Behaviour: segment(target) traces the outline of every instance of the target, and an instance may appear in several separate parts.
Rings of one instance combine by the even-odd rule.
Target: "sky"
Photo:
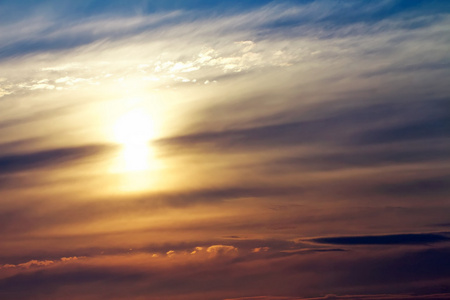
[[[275,1],[138,0],[24,1],[0,0],[0,299],[69,300],[309,300],[313,299],[420,300],[450,299],[450,1],[426,0],[333,1],[329,0]]]

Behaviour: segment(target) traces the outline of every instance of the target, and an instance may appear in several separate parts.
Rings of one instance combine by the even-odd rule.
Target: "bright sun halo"
[[[150,118],[143,110],[136,109],[126,113],[126,114],[120,117],[115,126],[114,133],[115,131],[115,137],[118,142],[125,145],[125,146],[129,145],[147,143],[153,134],[153,130]]]
[[[116,141],[123,145],[121,166],[119,168],[121,172],[141,171],[149,169],[150,164],[149,161],[150,151],[148,143],[154,133],[154,129],[152,125],[151,119],[143,110],[135,109],[126,113],[121,117],[117,121],[114,128],[114,134]]]

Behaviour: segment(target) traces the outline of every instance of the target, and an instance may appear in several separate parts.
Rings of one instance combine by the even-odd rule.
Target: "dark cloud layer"
[[[348,108],[337,108],[328,112],[323,112],[313,120],[298,121],[304,118],[312,119],[307,113],[297,112],[297,116],[291,114],[290,119],[298,120],[288,122],[241,129],[231,129],[213,132],[202,132],[184,136],[168,138],[158,141],[162,145],[177,145],[185,147],[203,147],[207,149],[253,149],[259,147],[278,147],[311,144],[333,144],[349,146],[359,146],[390,143],[397,143],[409,141],[418,141],[430,139],[448,139],[450,130],[450,112],[447,100],[428,100],[396,103],[374,104],[346,106]],[[413,149],[404,149],[405,155],[397,154],[404,160],[415,155],[420,157],[421,153],[415,154]],[[255,107],[251,106],[244,109],[249,110]],[[390,155],[395,159],[395,152]],[[388,157],[389,152],[383,154]],[[429,157],[434,157],[432,152]]]
[[[4,156],[0,156],[0,174],[5,174],[24,171],[29,171],[40,168],[49,167],[53,167],[78,160],[84,159],[88,157],[104,153],[108,150],[114,149],[115,147],[108,145],[86,145],[84,146],[66,148],[52,149],[38,152]]]
[[[450,110],[441,117],[438,116],[428,120],[418,122],[414,122],[401,126],[397,126],[390,128],[366,132],[361,140],[362,143],[385,143],[420,139],[443,138],[450,138]]]
[[[336,237],[329,237],[312,239],[311,241],[318,243],[328,244],[345,245],[396,245],[423,244],[427,244],[441,242],[445,242],[450,240],[450,238],[444,235],[438,234],[398,234],[396,235],[366,236],[358,236]]]
[[[404,197],[435,195],[434,196],[442,195],[444,196],[450,193],[450,175],[444,175],[442,176],[435,176],[437,177],[430,176],[424,179],[422,178],[410,180],[406,180],[402,182],[398,183],[384,184],[378,187],[377,189],[381,194],[397,196],[398,197]]]
[[[281,299],[303,299],[296,297],[286,297],[302,293],[318,297],[317,291],[311,290],[311,286],[326,287],[329,293],[347,295],[348,299],[359,299],[357,295],[363,295],[360,299],[395,299],[395,294],[399,295],[400,299],[428,299],[438,299],[447,295],[438,295],[450,287],[448,279],[449,273],[446,267],[449,257],[448,248],[441,249],[409,250],[392,253],[379,253],[365,254],[360,252],[322,251],[303,252],[299,255],[277,256],[263,255],[259,252],[252,254],[242,254],[238,251],[217,253],[213,256],[205,252],[198,259],[194,259],[194,254],[174,252],[160,259],[136,255],[133,262],[133,254],[122,256],[112,256],[114,263],[108,266],[102,265],[108,257],[94,257],[30,269],[23,273],[0,278],[1,294],[11,295],[12,299],[26,299],[32,295],[36,299],[68,297],[74,288],[79,292],[73,298],[94,296],[98,299],[108,299],[127,296],[127,299],[137,299],[146,295],[153,298],[178,299],[182,293],[184,299],[219,299],[261,295],[277,295]],[[415,291],[414,285],[428,282],[429,290],[426,296],[408,296]],[[429,286],[430,280],[441,281],[440,287]],[[376,286],[379,295],[369,295]],[[312,274],[312,270],[320,270],[321,276]],[[396,287],[388,286],[392,281],[396,282]],[[214,246],[225,249],[232,246]],[[256,297],[247,299],[266,299]],[[341,292],[346,289],[353,292]]]
[[[446,300],[450,298],[450,294],[444,293],[429,295],[421,295],[399,294],[390,294],[368,295],[327,295],[323,297],[306,298],[290,297],[280,297],[266,296],[248,297],[244,297],[229,299],[225,300],[357,300],[361,299],[368,300]]]
[[[411,163],[438,162],[450,161],[450,153],[446,147],[440,148],[435,146],[422,148],[418,146],[415,150],[413,145],[409,147],[406,145],[403,147],[393,147],[376,149],[356,148],[351,151],[336,152],[331,154],[319,154],[284,158],[273,162],[273,167],[277,167],[286,169],[297,168],[326,171],[349,168],[360,168],[388,166]]]

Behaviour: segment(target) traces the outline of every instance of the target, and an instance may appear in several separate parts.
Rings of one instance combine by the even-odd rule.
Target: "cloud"
[[[448,261],[448,249],[424,249],[414,250],[401,248],[393,251],[371,253],[353,252],[312,252],[307,255],[281,256],[260,258],[260,253],[251,253],[256,259],[234,250],[232,246],[214,245],[214,249],[229,249],[234,256],[240,256],[241,259],[214,259],[200,254],[208,248],[196,249],[201,252],[195,255],[174,251],[172,256],[137,253],[132,252],[120,255],[104,255],[86,258],[80,263],[75,260],[68,264],[63,261],[34,269],[19,269],[14,273],[0,273],[0,285],[2,293],[12,294],[18,299],[26,299],[32,294],[37,300],[47,297],[62,298],[66,293],[76,291],[75,298],[81,295],[98,299],[110,299],[113,293],[115,298],[137,299],[150,296],[155,299],[182,299],[208,299],[374,299],[422,299],[439,299],[439,289],[434,283],[448,284],[448,271],[441,267]],[[331,294],[320,298],[322,285],[327,287]],[[423,297],[417,291],[425,287],[429,290]],[[385,285],[395,279],[397,285],[393,288]],[[1,269],[2,272],[11,272],[11,269]],[[313,270],[320,270],[321,274],[314,273]],[[252,295],[275,295],[273,296],[254,296]],[[375,287],[378,292],[371,294]]]
[[[118,234],[129,231],[140,235],[154,226],[160,230],[190,230],[198,230],[204,227],[206,223],[231,230],[235,227],[243,226],[241,216],[234,214],[235,223],[230,224],[225,220],[230,220],[227,203],[242,204],[245,199],[269,199],[273,197],[296,197],[304,192],[304,187],[273,187],[267,186],[234,186],[218,188],[189,189],[176,191],[143,192],[135,195],[93,196],[83,194],[67,195],[64,202],[57,201],[59,198],[49,199],[44,203],[38,203],[25,199],[19,204],[11,204],[0,209],[0,232],[6,235],[34,232],[38,230],[50,229],[56,226],[65,226],[69,229],[97,222],[105,222],[117,220],[124,216],[133,216],[138,219],[154,218],[165,211],[165,217],[160,219],[159,223],[153,223],[143,227],[139,226],[132,226],[125,229],[121,226],[102,230],[103,234]],[[197,209],[202,207],[212,209],[219,207],[223,208],[222,214],[217,215],[215,220],[208,220],[203,217],[194,222],[184,218],[177,218],[177,222],[169,221],[171,214],[188,210],[193,214],[198,214]],[[25,182],[17,182],[16,178],[12,177],[0,182],[7,187],[12,188],[18,186],[23,187]],[[86,238],[92,235],[87,232],[83,231],[75,233]],[[257,221],[257,227],[264,221]],[[28,166],[28,170],[33,170]],[[22,205],[26,201],[27,205]],[[73,184],[73,180],[69,182]]]
[[[368,236],[357,236],[335,237],[329,237],[310,239],[316,243],[328,244],[345,245],[395,245],[422,244],[426,244],[450,241],[450,238],[444,235],[431,233],[427,234],[423,233],[424,234],[400,234],[390,235]]]
[[[224,300],[356,300],[360,299],[371,300],[425,300],[444,300],[450,297],[450,294],[444,293],[439,293],[441,294],[425,295],[396,294],[392,294],[356,295],[327,295],[323,297],[306,298],[290,297],[263,296],[249,297],[242,297],[238,298],[226,299]]]
[[[287,240],[266,238],[264,239],[249,239],[231,240],[227,238],[213,238],[204,240],[187,239],[182,241],[171,242],[167,242],[163,240],[156,240],[144,245],[137,244],[131,251],[128,244],[125,248],[119,245],[114,246],[107,244],[102,246],[88,247],[76,243],[67,247],[61,247],[57,249],[44,249],[39,252],[37,251],[30,252],[25,249],[2,257],[0,263],[19,266],[24,261],[67,261],[100,256],[105,256],[140,254],[147,254],[156,257],[183,257],[195,254],[203,258],[232,258],[236,261],[249,261],[257,259],[282,257],[294,255],[305,255],[323,251],[342,251],[342,249],[331,248]],[[100,237],[105,237],[110,240],[120,239],[123,236],[131,236],[137,232],[127,232],[125,233],[111,233],[93,234],[92,238],[97,239]],[[79,235],[77,239],[84,240],[86,237]],[[148,231],[148,229],[142,232],[145,236]],[[218,231],[214,227],[212,231]],[[260,249],[260,251],[255,251],[255,249]]]
[[[255,248],[251,251],[254,253],[262,252],[266,252],[269,251],[270,248],[268,247],[258,247],[256,248]]]
[[[327,134],[331,139],[332,133],[320,135],[320,128],[326,127],[327,121],[322,122],[318,121],[316,122],[297,122],[280,124],[257,127],[246,129],[227,130],[219,132],[206,132],[183,136],[164,139],[157,142],[163,145],[181,145],[194,148],[198,145],[201,147],[216,149],[239,149],[254,148],[264,146],[269,146],[278,147],[282,146],[304,144],[325,139]]]
[[[405,145],[399,145],[395,147],[391,145],[388,149],[360,149],[354,148],[347,151],[321,154],[306,154],[291,157],[287,157],[271,162],[269,166],[287,170],[292,169],[297,169],[327,171],[352,168],[372,168],[417,163],[430,163],[450,160],[450,155],[446,148],[434,147],[421,147],[420,145],[408,147]]]
[[[90,44],[100,40],[109,39],[111,40],[123,38],[130,35],[135,35],[149,29],[160,26],[175,17],[179,17],[179,13],[175,12],[170,12],[163,14],[153,14],[151,18],[139,17],[118,17],[122,20],[117,23],[117,17],[113,18],[106,16],[94,19],[90,18],[78,20],[71,20],[67,22],[61,22],[58,14],[51,14],[47,15],[47,19],[43,22],[42,17],[30,18],[26,21],[20,21],[19,24],[26,28],[30,28],[28,32],[22,29],[21,34],[14,35],[12,31],[4,32],[3,36],[9,37],[9,43],[1,45],[0,50],[0,58],[5,59],[16,56],[44,52],[67,50]],[[13,24],[9,24],[3,27],[9,27],[14,28]]]
[[[12,268],[26,268],[44,266],[48,266],[54,264],[55,262],[50,260],[40,261],[36,260],[32,260],[25,263],[23,263],[16,265],[10,264],[6,264],[2,266],[0,266],[0,270],[2,267],[3,269]]]
[[[24,171],[29,171],[35,169],[49,167],[54,167],[62,164],[84,159],[88,157],[98,155],[114,148],[113,146],[107,145],[85,145],[83,146],[54,149],[31,153],[0,156],[0,174],[6,174]]]
[[[212,255],[215,256],[227,256],[231,255],[232,256],[237,255],[238,251],[238,250],[236,247],[228,245],[214,245],[207,248],[206,251],[207,252]]]
[[[417,196],[417,197],[429,195],[437,196],[442,195],[444,196],[450,193],[450,175],[442,175],[440,176],[429,176],[426,178],[419,178],[407,180],[406,178],[403,182],[393,183],[387,183],[377,186],[375,186],[374,190],[382,194],[395,196],[400,197],[410,197]]]
[[[447,138],[450,136],[449,132],[450,126],[449,118],[450,114],[444,113],[444,116],[423,121],[413,122],[412,123],[400,126],[393,126],[392,128],[370,131],[365,133],[362,139],[362,143],[384,143],[422,139],[441,138]]]
[[[183,250],[170,250],[165,253],[167,257],[172,258],[178,258],[188,256],[194,256],[206,258],[230,258],[238,256],[238,248],[230,245],[212,245],[208,247],[204,246],[196,246],[191,252],[187,246],[182,244],[177,246]],[[162,246],[167,248],[167,245]]]
[[[53,265],[59,263],[63,262],[75,261],[79,259],[83,259],[87,257],[78,257],[74,256],[72,257],[62,257],[58,260],[38,260],[34,259],[26,262],[25,263],[13,264],[6,264],[0,265],[0,269],[6,269],[19,268],[26,269],[40,267],[45,267]]]
[[[450,131],[447,130],[449,117],[444,108],[447,101],[438,99],[416,100],[411,103],[399,102],[376,104],[369,98],[365,104],[358,104],[353,100],[345,100],[338,102],[348,104],[343,108],[330,103],[326,107],[324,103],[308,105],[283,112],[284,123],[279,121],[274,124],[265,124],[278,115],[272,113],[256,119],[248,120],[246,128],[226,128],[219,131],[206,131],[185,135],[164,138],[158,141],[158,145],[164,146],[183,147],[184,151],[191,149],[205,149],[219,151],[223,149],[238,151],[242,151],[264,147],[289,147],[303,145],[320,145],[361,146],[390,143],[394,143],[398,145],[403,142],[418,141],[426,139],[445,139]],[[442,159],[446,158],[446,147],[416,147],[406,146],[386,149],[361,149],[366,152],[343,154],[336,154],[335,158],[330,154],[317,157],[316,162],[325,159],[323,164],[326,165],[328,159],[330,167],[337,163],[364,164],[370,165],[379,162],[408,161],[432,159],[436,155]],[[243,110],[258,109],[261,103],[248,101],[246,106],[244,101],[238,107],[233,104],[223,105],[214,110],[204,111],[210,118],[212,114],[234,113],[238,114]],[[314,163],[314,156],[309,156],[304,159],[306,165],[311,158]],[[309,115],[309,111],[314,111],[314,115]]]

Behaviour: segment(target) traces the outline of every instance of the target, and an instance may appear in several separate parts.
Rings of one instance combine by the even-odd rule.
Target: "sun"
[[[156,149],[152,145],[152,141],[159,137],[161,133],[156,128],[161,128],[160,124],[161,120],[161,114],[157,114],[157,108],[153,109],[145,105],[140,101],[134,101],[130,105],[126,105],[121,113],[117,115],[110,128],[110,136],[113,141],[121,146],[120,150],[114,157],[112,164],[110,165],[109,172],[114,175],[115,184],[119,191],[129,193],[140,192],[158,187],[162,181],[161,171],[166,167],[162,160],[158,157]]]
[[[120,143],[126,146],[139,145],[143,143],[147,143],[149,139],[153,138],[154,132],[154,127],[151,120],[150,116],[141,109],[135,109],[130,111],[129,111],[120,117],[117,121],[115,125],[114,130],[115,139]]]
[[[148,170],[150,166],[150,153],[149,140],[151,140],[154,135],[154,128],[151,117],[142,109],[134,109],[127,112],[118,119],[114,127],[114,136],[116,141],[122,145],[121,162],[119,168],[121,172],[139,171]]]

